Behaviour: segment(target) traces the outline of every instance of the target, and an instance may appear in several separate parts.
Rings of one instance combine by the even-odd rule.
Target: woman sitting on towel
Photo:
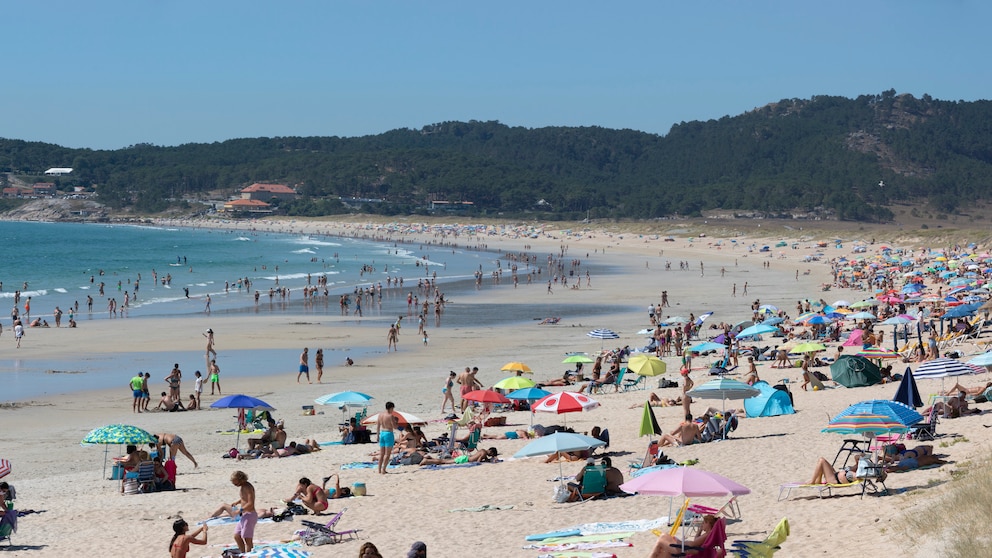
[[[813,477],[808,484],[814,485],[821,484],[848,484],[857,481],[856,475],[857,467],[861,454],[853,454],[854,460],[853,465],[837,471],[835,471],[830,463],[826,459],[821,457],[818,461],[813,473]]]
[[[683,541],[665,532],[659,537],[653,550],[648,558],[666,558],[674,556],[682,556],[681,549],[683,545]],[[685,547],[700,547],[707,539],[717,520],[716,516],[708,514],[703,516],[703,521],[698,534],[695,538],[684,541]]]

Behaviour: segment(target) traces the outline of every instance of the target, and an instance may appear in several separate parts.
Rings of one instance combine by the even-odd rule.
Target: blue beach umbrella
[[[971,359],[966,363],[979,366],[992,366],[992,352],[986,352]]]
[[[924,406],[913,374],[911,368],[907,367],[893,400],[913,408]]]
[[[912,407],[896,401],[882,400],[867,400],[852,405],[848,407],[835,416],[834,421],[848,415],[858,414],[875,415],[887,417],[900,423],[906,426],[910,426],[923,420],[923,416]]]
[[[249,396],[241,394],[234,394],[222,398],[211,404],[211,408],[224,408],[239,409],[237,433],[236,438],[236,448],[238,447],[240,439],[241,425],[243,421],[243,415],[245,410],[266,410],[270,411],[275,409],[265,402],[259,399]]]
[[[345,391],[324,395],[314,400],[315,403],[322,405],[333,405],[339,408],[349,405],[367,405],[368,401],[375,398],[367,394],[353,391]]]
[[[579,434],[559,431],[547,436],[540,437],[529,443],[514,454],[514,458],[520,458],[551,455],[560,452],[582,451],[605,445],[604,441],[592,437]],[[563,483],[563,473],[560,459],[559,461],[560,474],[558,479]]]
[[[506,395],[507,398],[520,400],[535,401],[543,398],[551,394],[551,392],[535,387],[530,387],[526,388],[518,389]]]
[[[712,342],[703,342],[689,349],[691,352],[698,353],[725,349],[725,345],[720,344]]]
[[[749,337],[753,337],[761,334],[774,332],[778,328],[762,323],[743,329],[736,336],[737,339],[741,339]]]

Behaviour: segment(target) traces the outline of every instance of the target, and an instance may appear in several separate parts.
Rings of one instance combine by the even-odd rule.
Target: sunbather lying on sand
[[[663,398],[654,393],[651,393],[648,401],[650,406],[655,407],[666,407],[682,405],[682,397],[680,396],[676,398]],[[631,409],[641,407],[644,405],[639,403],[631,406]]]
[[[943,394],[947,396],[955,396],[964,391],[967,395],[977,395],[981,394],[991,387],[992,387],[992,382],[988,382],[983,386],[978,386],[967,388],[957,383]]]
[[[496,448],[492,447],[487,450],[483,449],[476,450],[471,456],[461,456],[451,459],[425,457],[421,462],[421,466],[428,465],[450,464],[465,463],[469,462],[473,463],[478,462],[497,462],[498,452]]]

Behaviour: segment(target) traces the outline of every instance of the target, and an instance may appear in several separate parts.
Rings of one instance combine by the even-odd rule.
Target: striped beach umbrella
[[[897,353],[883,349],[879,347],[872,346],[872,347],[865,348],[854,354],[870,359],[890,359],[901,358],[901,356]]]
[[[609,329],[595,329],[587,333],[587,336],[598,339],[617,339],[621,336],[614,331]]]
[[[926,379],[944,378],[946,377],[973,374],[974,370],[957,360],[946,358],[938,358],[923,363],[915,370],[914,375],[917,380]]]
[[[887,417],[900,423],[907,426],[911,426],[924,420],[923,416],[913,408],[897,401],[883,400],[876,399],[859,402],[848,407],[835,416],[833,420],[838,420],[850,415],[871,415]]]
[[[0,478],[3,478],[10,474],[12,470],[12,467],[10,461],[6,459],[0,459]]]
[[[856,412],[850,414],[834,417],[822,431],[826,433],[835,433],[845,435],[859,434],[868,437],[873,437],[880,434],[897,433],[908,433],[909,427],[893,417],[882,414],[877,414],[866,412]]]

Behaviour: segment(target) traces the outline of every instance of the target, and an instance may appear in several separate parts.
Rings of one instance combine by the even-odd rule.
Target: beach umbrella
[[[655,356],[642,353],[640,353],[633,356],[628,360],[627,369],[638,375],[651,377],[660,375],[665,373],[667,368],[665,362]]]
[[[773,305],[767,304],[763,304],[765,305],[760,305],[758,309],[759,313],[769,314],[773,314],[779,312],[779,308]]]
[[[135,426],[122,424],[113,424],[91,430],[82,440],[82,444],[101,444],[105,445],[105,458],[103,472],[103,476],[106,477],[106,465],[109,449],[109,445],[118,444],[118,445],[131,444],[136,445],[149,443],[155,443],[156,440],[152,434],[142,429]]]
[[[531,379],[519,376],[511,376],[496,383],[493,387],[498,389],[509,390],[516,390],[526,388],[533,387],[537,384]]]
[[[0,479],[4,478],[12,472],[12,467],[10,461],[6,459],[0,459]]]
[[[941,319],[950,319],[966,317],[970,317],[975,314],[976,310],[966,305],[963,305],[950,309],[941,316]]]
[[[656,435],[662,435],[663,432],[659,424],[651,406],[649,401],[645,401],[641,424],[639,430],[639,437],[648,436]]]
[[[911,368],[908,365],[893,400],[914,408],[923,406],[922,400]]]
[[[765,325],[772,326],[773,326],[781,323],[785,321],[785,319],[780,317],[775,317],[764,320],[762,323]]]
[[[835,307],[846,307],[850,306],[850,302],[841,299],[836,301],[831,304]]]
[[[676,467],[667,469],[662,469],[640,476],[620,485],[624,492],[642,495],[654,495],[675,497],[682,496],[692,498],[701,497],[738,496],[750,494],[750,489],[738,483],[720,475],[692,467]]]
[[[916,370],[914,374],[916,379],[926,379],[941,378],[941,391],[943,391],[944,382],[944,378],[951,376],[956,376],[974,374],[974,370],[962,363],[956,360],[947,358],[938,358],[922,363]]]
[[[834,421],[848,415],[858,414],[883,416],[896,421],[906,426],[911,426],[923,420],[923,416],[912,407],[896,401],[875,399],[864,401],[851,405],[836,415]]]
[[[689,351],[696,353],[700,353],[709,351],[722,350],[726,348],[726,346],[722,344],[711,342],[704,342],[690,348]]]
[[[864,348],[857,352],[856,355],[870,359],[890,359],[901,358],[901,356],[897,353],[873,346],[872,347]]]
[[[848,306],[851,308],[856,308],[854,309],[862,308],[873,307],[878,305],[878,301],[870,300],[863,300],[850,305]]]
[[[590,337],[601,340],[601,349],[603,348],[605,340],[610,339],[619,339],[619,334],[609,329],[596,329],[587,333],[587,336]]]
[[[533,401],[539,400],[552,394],[552,393],[537,387],[530,387],[526,388],[518,389],[505,396],[510,399]]]
[[[700,325],[708,318],[714,314],[715,313],[711,311],[702,314],[696,318],[695,323],[695,325]]]
[[[589,436],[573,433],[559,431],[549,435],[540,437],[527,444],[514,454],[514,458],[520,458],[551,455],[562,452],[584,451],[605,445],[604,441]],[[559,477],[560,483],[564,483],[563,472],[560,459],[559,466],[560,472]]]
[[[760,323],[746,328],[740,331],[735,337],[738,339],[757,336],[765,333],[769,333],[777,331],[777,328],[764,323]]]
[[[796,345],[788,352],[797,354],[815,352],[826,350],[826,346],[822,344],[813,342],[807,342]]]
[[[466,393],[461,396],[462,399],[484,403],[495,403],[499,404],[510,403],[508,399],[499,393],[492,390],[474,390]]]
[[[917,321],[913,317],[903,314],[901,314],[887,319],[880,323],[882,325],[893,325],[893,336],[894,351],[898,351],[898,336],[897,331],[899,325],[905,325]]]
[[[599,403],[585,394],[565,391],[566,392],[554,393],[535,402],[531,407],[532,412],[544,412],[560,414],[575,412],[580,412],[598,407]]]
[[[986,352],[971,359],[966,363],[979,366],[992,366],[992,352]]]
[[[591,363],[595,360],[584,354],[573,354],[564,359],[561,363]]]
[[[863,311],[860,312],[849,314],[845,316],[845,319],[850,320],[862,320],[866,319],[871,320],[877,320],[877,316],[870,312]]]
[[[810,317],[804,321],[806,324],[813,325],[824,325],[832,323],[832,321],[829,317],[822,315],[815,315]]]
[[[739,381],[721,377],[705,383],[689,391],[686,395],[696,398],[709,399],[721,399],[723,405],[722,409],[725,415],[726,399],[746,399],[760,395],[761,391],[745,383]],[[726,429],[722,429],[724,439],[726,436]]]
[[[354,391],[347,391],[328,394],[317,398],[313,402],[322,405],[333,405],[339,408],[346,406],[365,406],[369,400],[374,399],[371,395]]]
[[[531,368],[527,364],[520,362],[509,362],[500,369],[503,371],[518,371],[526,373],[532,373]]]
[[[897,433],[905,433],[909,431],[909,427],[898,420],[889,416],[864,412],[857,412],[846,415],[834,417],[821,432],[828,433],[835,433],[845,435],[859,434],[869,438],[880,434]]]
[[[392,414],[398,418],[398,426],[406,428],[410,426],[423,426],[427,424],[426,421],[409,413],[394,410]],[[380,414],[385,413],[385,411],[383,411],[367,417],[361,421],[361,424],[367,425],[376,424]]]
[[[249,396],[241,394],[228,395],[210,404],[212,408],[224,408],[239,409],[238,420],[238,425],[236,429],[236,450],[239,445],[242,426],[245,423],[244,414],[246,410],[265,410],[270,411],[275,409],[265,402],[259,399]]]

